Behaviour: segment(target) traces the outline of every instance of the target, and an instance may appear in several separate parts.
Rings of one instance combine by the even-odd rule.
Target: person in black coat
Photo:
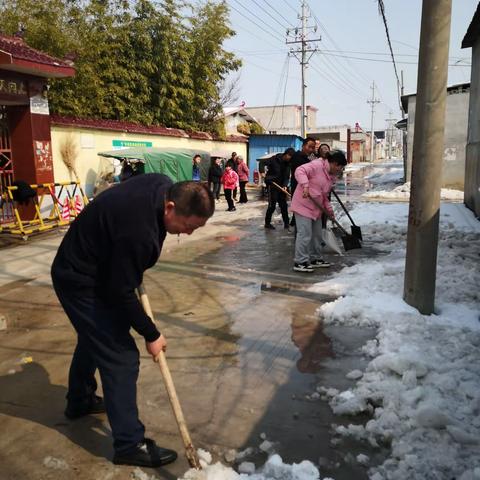
[[[221,179],[223,172],[221,165],[221,158],[218,157],[211,160],[211,165],[209,169],[208,176],[208,181],[209,187],[217,201],[220,197],[221,183]]]
[[[89,414],[106,412],[110,423],[114,444],[113,463],[151,467],[157,467],[174,461],[177,456],[175,451],[157,446],[154,441],[144,437],[145,429],[139,419],[136,398],[136,386],[139,370],[139,352],[130,333],[131,328],[144,337],[147,352],[155,359],[160,352],[166,349],[166,340],[143,309],[136,292],[142,282],[144,272],[157,262],[167,233],[174,234],[189,234],[206,223],[214,211],[213,195],[203,183],[188,181],[174,184],[167,176],[158,174],[137,175],[101,193],[85,208],[71,225],[59,247],[51,269],[54,289],[77,334],[77,344],[70,367],[65,415],[72,420]],[[98,368],[103,386],[104,399],[96,395],[97,384],[94,375]]]
[[[296,151],[292,157],[290,167],[291,165],[291,180],[290,184],[291,188],[292,197],[297,186],[297,182],[295,178],[295,172],[298,167],[309,162],[310,160],[310,156],[315,150],[315,138],[307,137],[303,142],[302,146],[302,150]]]
[[[297,181],[295,177],[295,172],[298,167],[309,162],[310,161],[310,157],[315,151],[316,140],[311,137],[307,137],[303,142],[302,146],[302,150],[296,151],[292,157],[291,164],[291,176],[290,185],[292,198],[295,191],[297,185]],[[295,218],[292,214],[292,219],[290,223],[291,226],[295,226]]]
[[[273,213],[275,212],[276,204],[280,207],[285,230],[289,228],[289,221],[286,194],[279,189],[274,183],[279,186],[286,189],[288,186],[290,178],[290,165],[291,159],[295,152],[294,148],[287,148],[284,152],[276,155],[265,161],[264,168],[266,168],[265,181],[268,191],[268,206],[265,217],[265,228],[270,229],[275,229],[271,222]]]

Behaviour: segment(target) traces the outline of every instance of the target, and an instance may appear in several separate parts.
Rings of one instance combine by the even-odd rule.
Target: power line
[[[274,34],[267,30],[262,26],[239,10],[230,3],[230,7],[240,15],[255,25],[259,28],[265,33],[273,37],[275,40],[280,41],[283,43],[283,38],[282,38],[275,33],[276,34]],[[275,30],[273,28],[264,22],[263,22],[265,26],[267,26],[273,30],[274,32]],[[245,7],[236,0],[239,5],[244,8],[246,8]]]
[[[354,68],[350,61],[347,59],[343,61],[345,66],[351,73],[354,76],[363,84],[364,82],[368,84],[370,83],[370,79],[368,78],[360,72],[358,72],[356,68]],[[313,11],[312,12],[314,17],[320,27],[324,32],[326,37],[327,37],[334,47],[341,51],[342,51],[333,38],[329,34],[326,28],[319,19]]]
[[[255,0],[250,0],[256,5],[271,18],[278,24],[283,28],[281,29],[286,29],[286,26],[280,22],[272,15],[262,6]]]
[[[357,51],[352,51],[332,49],[321,49],[321,52],[325,54],[333,54],[337,53],[350,54],[370,55],[385,56],[390,56],[390,53],[373,52]],[[280,54],[284,54],[284,50],[278,49],[274,50],[237,50],[237,51],[245,54],[261,56]],[[455,63],[468,61],[469,58],[452,56],[448,59],[452,61],[456,59]],[[418,58],[418,55],[412,54],[401,54],[397,53],[396,56],[399,57],[411,57]],[[347,57],[350,58],[358,58],[356,57]],[[396,62],[401,64],[403,62]],[[412,64],[414,62],[409,62]],[[390,60],[387,61],[390,63]]]
[[[284,20],[288,23],[287,24],[293,27],[293,24],[279,12],[276,8],[272,6],[268,0],[264,0],[267,5],[274,11]]]
[[[335,87],[353,98],[358,98],[358,95],[355,91],[355,97],[353,95],[345,86],[338,83],[337,84],[337,80],[333,78],[330,74],[324,71],[321,71],[312,61],[311,65],[312,69],[319,73],[322,78]]]
[[[288,7],[294,11],[295,15],[297,15],[297,10],[293,7],[292,6],[290,3],[285,0],[282,1],[288,6]]]
[[[385,60],[372,58],[362,57],[358,57],[343,55],[333,54],[329,53],[325,53],[321,52],[325,55],[336,57],[352,59],[354,60],[367,61],[381,63],[391,63],[391,61],[389,60]],[[471,64],[463,64],[455,63],[453,64],[449,64],[449,66],[456,67],[471,67]],[[406,65],[416,65],[419,63],[417,62],[409,62],[403,61],[405,62],[396,62],[397,64]]]
[[[284,126],[284,116],[285,104],[287,85],[288,81],[289,63],[287,65],[287,70],[284,88],[284,92],[282,104],[282,109],[281,124],[280,128],[283,128]],[[289,54],[288,57],[289,58],[290,58]]]
[[[380,14],[382,17],[385,29],[388,44],[391,55],[392,62],[394,67],[395,76],[397,81],[397,92],[400,109],[403,113],[403,108],[401,100],[400,87],[400,81],[397,70],[395,59],[391,42],[390,37],[387,21],[385,13],[385,8],[383,0],[378,0],[378,5]]]
[[[330,71],[328,68],[326,69],[319,65],[316,66],[323,77],[328,75],[332,78],[333,77],[338,84],[342,84],[346,88],[356,93],[359,97],[363,99],[365,97],[364,93],[360,92],[352,83],[345,78],[345,77],[327,57],[323,57],[324,61],[325,59],[329,65]],[[330,73],[335,74],[335,77],[329,75]]]
[[[273,119],[280,95],[282,83],[283,83],[283,78],[288,70],[289,59],[290,57],[287,53],[284,63],[280,77],[276,96],[270,119],[266,127],[266,130],[269,130],[270,125]]]
[[[248,29],[243,25],[242,24],[241,29],[251,35],[252,35],[261,41],[275,48],[277,48],[278,47],[266,39],[261,37],[255,33]],[[280,49],[276,50],[275,49],[276,54],[281,54],[279,53],[285,54],[285,50]],[[240,50],[235,50],[239,53],[245,54],[252,55],[248,52]],[[255,56],[262,56],[260,55],[253,55]],[[270,57],[273,54],[269,54]]]

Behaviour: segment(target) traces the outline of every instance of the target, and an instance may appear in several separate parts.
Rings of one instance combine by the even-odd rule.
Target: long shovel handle
[[[200,470],[201,467],[198,456],[192,442],[183,413],[176,391],[168,364],[166,358],[165,354],[162,350],[154,360],[159,363],[161,372],[178,427],[184,444],[186,457],[191,467]],[[138,288],[141,303],[146,313],[154,323],[154,318],[150,303],[144,286],[141,284]]]
[[[291,194],[285,189],[279,185],[275,182],[272,182],[273,185],[278,189],[284,193],[289,197],[291,198]]]
[[[323,207],[312,197],[311,196],[309,197],[318,208],[341,230],[344,234],[348,236],[350,235],[339,223],[335,218],[330,217]]]
[[[343,209],[350,220],[353,226],[356,226],[350,214],[345,206],[333,188],[332,190],[331,190],[337,200]]]

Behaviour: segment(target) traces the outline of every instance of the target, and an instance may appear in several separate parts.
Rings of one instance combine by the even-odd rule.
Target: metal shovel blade
[[[359,239],[352,235],[344,235],[341,237],[344,247],[345,251],[362,248],[362,247],[361,243]]]
[[[356,238],[361,241],[363,240],[362,236],[361,229],[359,226],[353,225],[351,227],[351,232],[352,236]]]

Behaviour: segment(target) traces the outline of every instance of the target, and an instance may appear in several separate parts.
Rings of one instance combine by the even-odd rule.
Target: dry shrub
[[[79,151],[78,146],[72,133],[69,132],[60,146],[60,153],[63,161],[69,172],[75,176],[76,181],[80,181],[78,175],[76,168],[76,162]]]

